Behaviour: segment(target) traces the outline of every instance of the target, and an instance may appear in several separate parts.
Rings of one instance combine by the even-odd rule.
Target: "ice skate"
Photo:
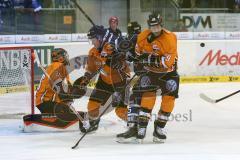
[[[159,128],[161,127],[157,126],[157,123],[154,123],[154,127],[153,138],[153,142],[158,143],[164,143],[165,142],[167,137],[166,138],[166,134],[163,128]]]
[[[120,143],[138,143],[137,140],[136,135],[137,137],[137,126],[132,126],[134,127],[129,127],[127,131],[123,133],[117,134],[117,142]]]
[[[88,124],[89,123],[88,125],[86,121],[86,125],[88,126],[83,125],[83,124],[80,120],[79,123],[79,128],[82,133],[91,132],[93,132],[97,130],[99,126],[100,119],[96,119],[98,120],[89,120]]]
[[[138,143],[141,143],[142,145],[143,142],[144,137],[145,139],[146,133],[147,128],[143,127],[139,127],[138,130],[137,135],[137,139]]]

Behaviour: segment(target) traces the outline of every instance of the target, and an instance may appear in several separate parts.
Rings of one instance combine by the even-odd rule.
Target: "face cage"
[[[68,53],[63,54],[65,55],[59,55],[59,56],[52,59],[53,62],[59,62],[64,64],[65,65],[70,65],[69,57]]]
[[[63,63],[66,65],[70,65],[69,56],[68,52],[67,54],[66,52],[64,56],[63,55],[64,61]]]
[[[150,26],[149,27],[149,28],[154,35],[156,35],[160,34],[160,33],[162,29],[161,25],[159,23],[158,25]]]

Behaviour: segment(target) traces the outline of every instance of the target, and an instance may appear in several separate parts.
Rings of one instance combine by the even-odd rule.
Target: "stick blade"
[[[203,93],[199,93],[201,94],[199,95],[201,99],[202,99],[210,103],[216,103],[216,100],[213,99],[209,97]]]

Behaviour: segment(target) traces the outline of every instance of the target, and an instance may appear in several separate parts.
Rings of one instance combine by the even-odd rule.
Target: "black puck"
[[[202,47],[205,47],[205,43],[200,43],[201,48]]]

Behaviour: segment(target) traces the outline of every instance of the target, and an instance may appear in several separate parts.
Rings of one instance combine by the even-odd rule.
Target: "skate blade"
[[[153,137],[153,142],[156,143],[165,143],[166,139],[160,139],[156,137]]]
[[[132,137],[130,138],[125,139],[127,138],[117,138],[116,142],[123,144],[139,144],[140,142],[138,141],[140,140],[134,137]]]
[[[96,130],[94,131],[88,132],[87,134],[90,135],[94,134],[98,131]],[[85,134],[85,132],[81,132],[80,130],[80,135],[81,135]]]

